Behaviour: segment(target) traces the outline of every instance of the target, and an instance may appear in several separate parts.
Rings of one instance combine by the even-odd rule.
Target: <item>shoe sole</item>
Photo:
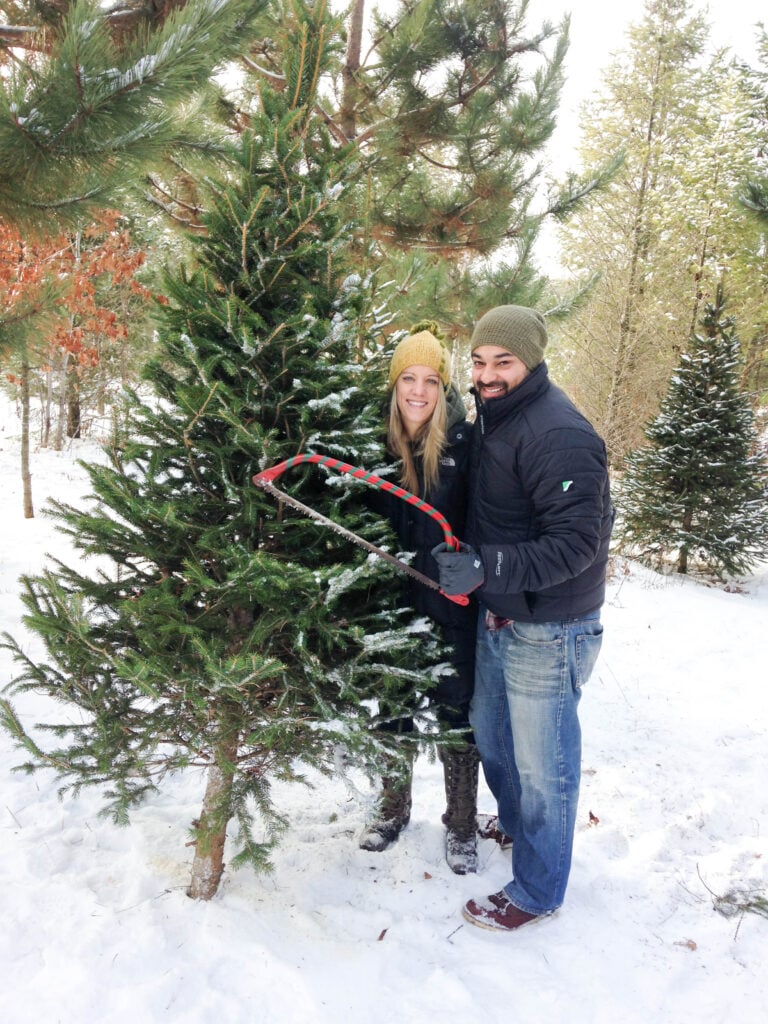
[[[447,865],[454,874],[461,876],[469,874],[476,874],[478,866],[476,862],[471,864],[465,864],[461,865],[452,863],[450,861],[446,860]]]
[[[552,916],[551,914],[539,915],[513,928],[508,928],[495,922],[491,919],[488,920],[476,917],[469,913],[466,908],[462,908],[462,917],[469,923],[486,930],[507,933],[514,933],[529,925],[536,923],[547,917]]]

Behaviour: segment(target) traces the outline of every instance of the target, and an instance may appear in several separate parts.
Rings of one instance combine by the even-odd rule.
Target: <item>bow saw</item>
[[[379,477],[360,467],[356,467],[333,458],[315,453],[304,453],[289,458],[253,476],[253,482],[262,489],[295,508],[312,519],[332,529],[349,540],[393,565],[400,571],[410,576],[429,588],[437,591],[452,602],[464,606],[469,603],[468,595],[449,595],[444,593],[437,582],[404,562],[308,506],[275,486],[273,482],[287,470],[305,463],[315,463],[351,476],[407,502],[437,521],[442,528],[446,545],[454,550],[459,550],[460,545],[447,520],[440,512],[424,500],[401,487]]]

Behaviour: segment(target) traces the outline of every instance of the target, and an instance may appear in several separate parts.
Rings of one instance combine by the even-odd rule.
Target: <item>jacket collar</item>
[[[474,396],[477,409],[478,419],[483,430],[515,414],[534,400],[549,387],[548,369],[545,362],[541,362],[519,385],[502,397],[483,402],[474,387],[470,390]]]
[[[451,383],[446,393],[446,405],[447,411],[446,432],[449,432],[460,423],[466,421],[467,415],[467,411],[460,393],[455,385]]]

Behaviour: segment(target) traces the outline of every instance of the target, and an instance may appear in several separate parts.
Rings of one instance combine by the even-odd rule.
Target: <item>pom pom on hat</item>
[[[471,340],[471,347],[473,351],[481,345],[493,345],[503,348],[519,358],[530,371],[543,361],[548,338],[544,318],[535,310],[526,307],[514,305],[503,305],[490,310],[476,323]]]
[[[410,366],[419,365],[428,367],[440,376],[443,385],[447,388],[450,383],[451,367],[451,359],[449,351],[440,338],[438,324],[433,321],[422,321],[411,327],[411,333],[396,346],[390,364],[388,380],[388,389],[392,388],[400,374]]]

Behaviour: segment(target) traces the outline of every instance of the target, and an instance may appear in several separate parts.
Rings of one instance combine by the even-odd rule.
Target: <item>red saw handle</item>
[[[287,470],[303,463],[316,463],[352,476],[407,502],[435,519],[442,528],[446,544],[455,551],[460,550],[460,544],[445,516],[424,500],[401,487],[379,477],[363,468],[353,466],[330,457],[314,453],[306,453],[296,455],[253,476],[254,483],[260,480],[271,483]]]

